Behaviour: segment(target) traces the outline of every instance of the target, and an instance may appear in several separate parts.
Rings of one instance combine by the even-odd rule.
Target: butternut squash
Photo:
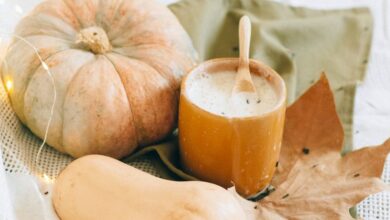
[[[148,220],[203,219],[240,220],[247,219],[244,211],[237,199],[225,189],[213,184],[199,181],[179,182],[164,180],[141,171],[109,157],[97,155],[89,155],[76,160],[63,170],[55,182],[53,193],[53,203],[58,216],[63,220],[124,220],[137,219]]]

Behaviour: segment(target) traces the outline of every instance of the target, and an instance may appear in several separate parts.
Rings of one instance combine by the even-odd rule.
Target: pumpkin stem
[[[89,49],[96,54],[103,54],[111,50],[112,47],[110,43],[107,35],[105,31],[101,28],[96,26],[92,26],[81,30],[78,35],[77,38],[76,43],[78,44],[82,44],[86,45],[88,49]]]

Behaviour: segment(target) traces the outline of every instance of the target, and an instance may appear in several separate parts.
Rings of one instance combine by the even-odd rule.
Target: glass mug
[[[192,175],[202,180],[214,183],[227,188],[234,185],[238,193],[246,198],[255,196],[268,186],[272,179],[279,156],[282,139],[286,106],[286,88],[283,79],[271,68],[255,60],[250,60],[250,73],[263,76],[275,89],[277,96],[277,104],[265,113],[254,116],[242,117],[227,117],[209,112],[196,105],[188,98],[186,85],[190,75],[205,72],[211,74],[221,71],[237,71],[239,58],[220,58],[207,61],[194,68],[182,81],[179,108],[179,140],[181,161],[184,169]]]

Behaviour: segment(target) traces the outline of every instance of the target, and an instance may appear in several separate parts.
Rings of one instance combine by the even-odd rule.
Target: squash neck
[[[93,26],[81,30],[78,35],[77,38],[76,43],[85,45],[89,50],[96,54],[103,54],[109,52],[112,48],[105,30],[100,27],[94,26]]]

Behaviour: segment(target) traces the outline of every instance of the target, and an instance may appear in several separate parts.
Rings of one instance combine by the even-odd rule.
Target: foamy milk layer
[[[199,107],[209,112],[219,115],[231,117],[244,117],[260,115],[270,111],[277,105],[279,98],[275,89],[265,78],[254,74],[251,75],[257,94],[243,93],[236,94],[232,97],[232,91],[237,73],[234,71],[220,71],[222,72],[210,73],[205,72],[191,75],[187,80],[186,91],[187,97],[195,104]]]

